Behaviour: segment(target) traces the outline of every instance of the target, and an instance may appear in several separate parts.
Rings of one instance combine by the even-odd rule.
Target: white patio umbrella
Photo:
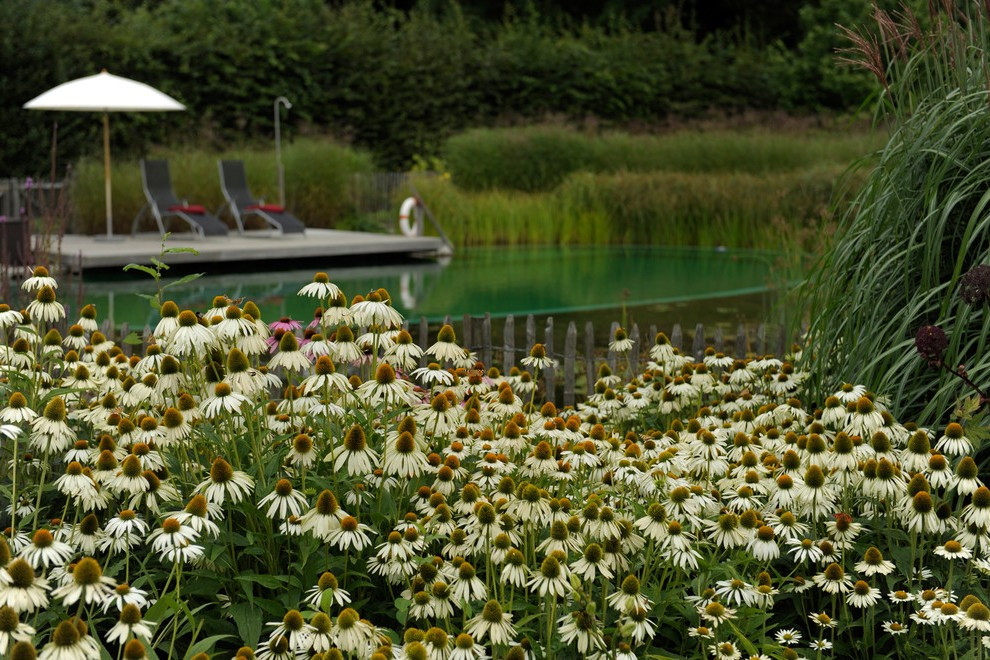
[[[113,240],[109,125],[109,112],[182,111],[186,107],[169,96],[144,83],[111,74],[104,70],[99,74],[76,79],[57,86],[26,103],[23,107],[30,110],[97,112],[103,113],[106,221],[108,240]]]

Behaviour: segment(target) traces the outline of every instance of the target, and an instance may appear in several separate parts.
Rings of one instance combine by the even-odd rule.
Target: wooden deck
[[[307,229],[306,234],[272,235],[267,231],[247,232],[243,235],[232,234],[226,237],[207,237],[199,240],[191,234],[173,233],[168,240],[167,247],[193,247],[199,254],[177,253],[167,255],[168,264],[191,264],[229,262],[257,262],[373,255],[406,256],[425,256],[442,252],[446,246],[440,238],[429,236],[420,237],[322,229]],[[100,240],[94,236],[64,235],[61,246],[62,264],[74,271],[120,267],[133,262],[149,265],[151,257],[158,257],[161,250],[161,236],[155,233],[147,233],[112,241]]]

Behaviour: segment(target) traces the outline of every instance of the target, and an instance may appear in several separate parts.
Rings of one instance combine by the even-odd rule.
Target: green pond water
[[[406,262],[334,267],[333,262],[296,270],[209,273],[198,280],[169,289],[166,296],[183,307],[205,312],[216,294],[256,301],[266,319],[288,316],[305,321],[313,317],[313,300],[295,295],[316,270],[325,270],[349,297],[382,286],[391,292],[394,306],[414,323],[423,315],[434,325],[448,315],[455,320],[467,314],[554,316],[557,324],[571,320],[595,320],[605,325],[613,319],[667,328],[674,322],[689,327],[698,322],[727,325],[766,321],[779,287],[784,283],[773,254],[763,252],[619,246],[569,247],[510,247],[462,249],[446,261],[415,260]],[[101,317],[136,328],[156,324],[158,315],[138,293],[153,293],[155,284],[147,276],[134,272],[89,275],[62,291],[63,300],[76,309],[81,301],[95,303]]]

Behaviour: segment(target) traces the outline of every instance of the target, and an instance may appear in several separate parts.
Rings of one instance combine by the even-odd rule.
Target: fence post
[[[786,328],[781,324],[777,328],[773,353],[780,359],[783,360],[786,350]]]
[[[629,364],[630,376],[639,372],[639,357],[641,349],[640,334],[638,324],[634,323],[630,332],[629,337],[633,342],[633,346],[629,354]]]
[[[592,322],[588,321],[585,326],[585,347],[584,352],[586,376],[586,386],[587,394],[592,394],[596,379],[596,375],[594,363],[594,331]]]
[[[430,346],[429,339],[429,330],[427,318],[425,316],[421,316],[419,326],[419,345],[424,350]],[[427,359],[425,353],[420,359],[420,366],[425,366]]]
[[[528,353],[532,347],[536,342],[536,329],[534,316],[531,313],[526,319],[525,331],[526,343],[524,347],[524,351],[528,356]]]
[[[679,323],[673,326],[670,337],[669,337],[672,347],[681,351],[683,348],[683,332]]]
[[[549,366],[544,371],[546,400],[553,402],[556,398],[556,384],[555,379],[556,371],[553,366]],[[551,316],[546,319],[544,343],[547,355],[552,358],[554,354],[553,347],[554,338],[553,331],[554,330],[553,317]]]
[[[766,324],[759,324],[757,331],[757,351],[761,356],[767,354],[767,331]]]
[[[123,341],[128,335],[129,329],[129,325],[127,322],[123,322],[120,327],[120,333],[118,343],[121,347],[125,355],[129,357],[133,354],[133,347]]]
[[[714,349],[718,352],[723,352],[724,340],[722,328],[721,326],[717,326],[714,334],[713,341],[713,345]]]
[[[608,350],[607,353],[607,362],[610,369],[614,374],[617,367],[617,355],[614,351]],[[611,323],[609,335],[606,341],[606,346],[613,341],[616,331],[620,326],[618,322],[614,321]]]
[[[464,314],[462,317],[462,335],[461,345],[470,352],[472,348],[473,339],[472,334],[472,317],[468,314]]]
[[[692,344],[692,352],[696,361],[701,361],[705,348],[705,332],[703,323],[698,323],[696,326]]]
[[[576,354],[577,332],[575,323],[572,320],[568,325],[565,337],[564,356],[564,363],[563,365],[564,373],[563,406],[575,406]]]
[[[486,367],[490,367],[492,360],[492,343],[491,320],[491,314],[486,312],[482,322],[481,337],[481,359]]]
[[[514,351],[515,351],[514,341],[515,337],[514,320],[514,316],[510,314],[505,321],[503,335],[503,344],[502,367],[503,374],[506,375],[510,372],[514,365],[515,361]]]
[[[748,352],[748,340],[745,326],[740,323],[737,329],[737,334],[735,352],[735,357],[738,359],[745,359]]]

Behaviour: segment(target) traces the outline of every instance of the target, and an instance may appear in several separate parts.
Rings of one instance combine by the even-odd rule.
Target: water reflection
[[[759,252],[717,252],[709,250],[626,247],[508,247],[463,250],[446,261],[417,261],[406,263],[323,268],[349,297],[384,285],[393,296],[393,304],[408,318],[428,317],[431,321],[468,314],[478,315],[489,312],[494,316],[557,313],[655,305],[753,294],[777,285],[773,255]],[[213,297],[219,294],[256,301],[266,318],[286,316],[304,320],[312,317],[312,301],[295,295],[299,288],[311,280],[314,268],[292,270],[214,274],[168,290],[165,298],[175,300],[181,307],[202,311],[210,307]],[[159,316],[139,294],[154,293],[154,283],[142,276],[128,273],[85,278],[81,299],[96,304],[101,316],[136,328],[154,324]]]

